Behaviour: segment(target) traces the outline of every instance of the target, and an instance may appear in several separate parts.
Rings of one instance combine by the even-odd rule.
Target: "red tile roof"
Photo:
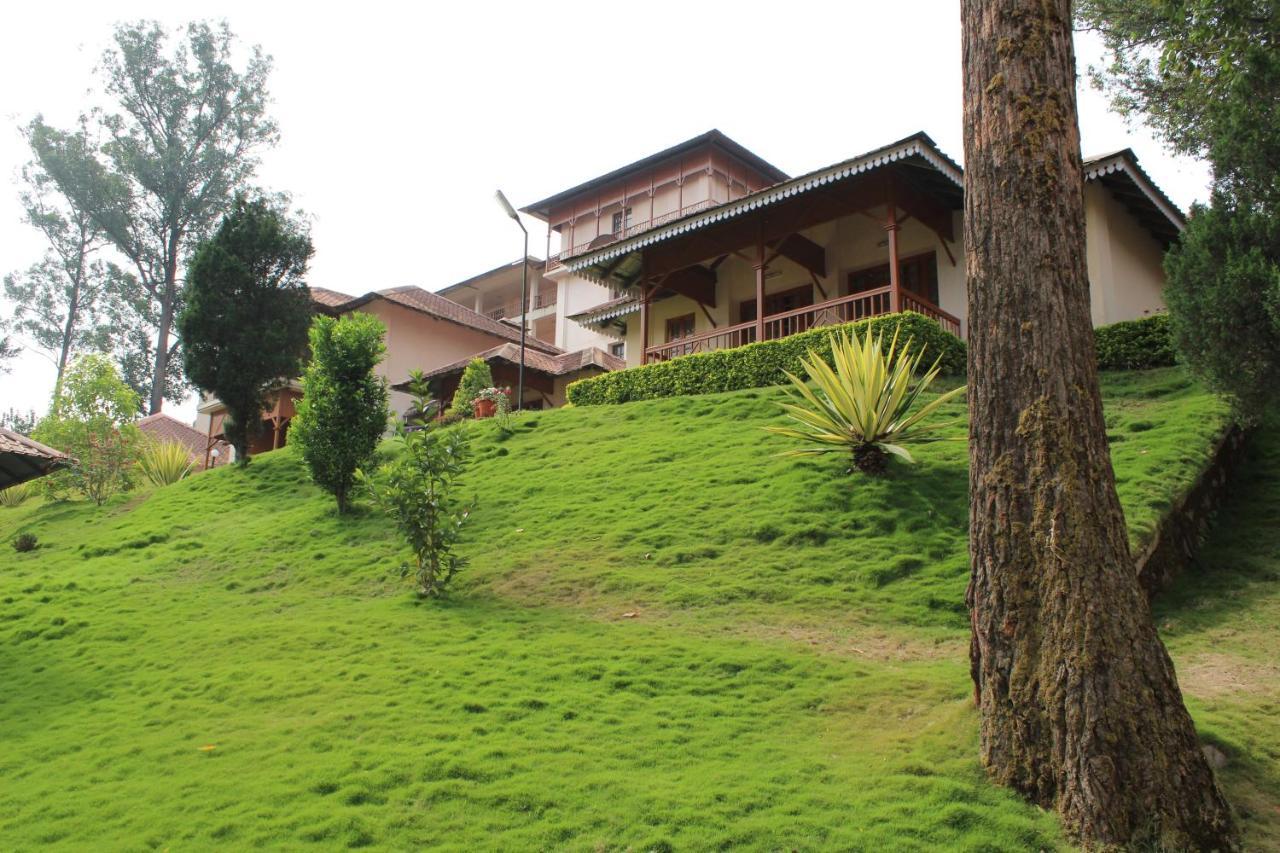
[[[206,451],[207,437],[192,427],[164,413],[157,413],[140,419],[136,425],[147,436],[161,442],[180,444],[187,448],[192,458],[202,462]]]
[[[526,348],[525,368],[552,376],[559,376],[594,367],[604,371],[622,370],[626,367],[625,360],[593,347],[569,353],[551,355]],[[519,363],[519,346],[512,344],[505,344],[423,373],[423,377],[429,379],[461,372],[472,359],[478,358],[488,362],[500,360],[515,365]],[[395,390],[407,390],[408,380],[392,386]]]
[[[313,302],[324,308],[337,309],[356,299],[356,297],[321,287],[308,287]]]
[[[343,310],[355,309],[377,298],[385,300],[440,319],[509,341],[519,342],[520,332],[518,328],[492,319],[439,295],[415,286],[403,286],[374,292],[350,301],[343,306]],[[563,350],[527,335],[526,347],[551,354],[562,354]]]

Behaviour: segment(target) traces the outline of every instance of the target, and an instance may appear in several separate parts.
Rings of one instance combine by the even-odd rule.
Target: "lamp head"
[[[517,212],[500,189],[495,192],[495,198],[508,216],[519,223],[519,217]]]

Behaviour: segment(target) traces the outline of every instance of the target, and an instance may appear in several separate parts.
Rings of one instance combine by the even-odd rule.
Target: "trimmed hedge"
[[[713,393],[782,384],[788,382],[783,372],[802,373],[800,361],[811,349],[830,360],[830,337],[833,332],[855,330],[860,334],[883,331],[886,347],[898,327],[900,344],[911,338],[913,352],[924,346],[928,363],[940,355],[943,374],[958,375],[966,372],[966,343],[941,328],[935,321],[915,312],[906,312],[899,314],[883,315],[852,323],[816,329],[784,338],[754,343],[733,349],[713,350],[579,380],[567,386],[568,402],[578,406],[620,403],[671,396]]]
[[[1157,314],[1140,320],[1120,322],[1096,328],[1095,338],[1098,367],[1105,370],[1131,370],[1170,366],[1175,363],[1175,353],[1168,314]]]

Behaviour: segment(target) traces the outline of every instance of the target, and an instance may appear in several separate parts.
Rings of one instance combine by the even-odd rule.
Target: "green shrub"
[[[163,486],[178,482],[189,474],[195,463],[191,458],[189,449],[184,445],[174,442],[147,441],[143,443],[138,462],[139,469],[145,478],[154,485]]]
[[[299,449],[315,483],[335,495],[339,514],[348,511],[348,496],[355,481],[355,471],[370,460],[389,421],[387,382],[373,372],[385,355],[385,325],[372,315],[357,312],[338,319],[317,315],[310,330],[311,358],[302,380],[303,394],[290,430],[290,442]]]
[[[16,507],[21,505],[27,501],[34,493],[34,489],[30,483],[21,483],[6,488],[0,491],[0,506],[5,507]]]
[[[901,314],[885,315],[835,327],[824,327],[784,338],[756,343],[733,349],[717,350],[680,357],[667,361],[604,374],[572,383],[567,389],[568,401],[575,405],[612,404],[671,396],[712,393],[788,383],[787,373],[799,374],[803,369],[801,362],[811,350],[830,363],[832,333],[885,333],[885,347],[896,333],[912,341],[911,356],[924,349],[939,359],[942,374],[959,375],[965,372],[967,354],[964,342],[942,329],[936,322],[918,313],[905,312]]]
[[[34,551],[38,546],[38,541],[36,535],[29,533],[21,533],[15,537],[12,541],[13,548],[18,552],[27,552]]]
[[[379,507],[391,518],[414,552],[415,565],[403,564],[402,575],[414,574],[421,597],[437,597],[444,594],[453,577],[466,566],[466,558],[453,552],[472,508],[460,503],[455,494],[458,479],[463,474],[468,446],[461,428],[444,429],[419,418],[397,422],[395,440],[403,449],[371,474],[359,469],[356,475]],[[426,411],[430,383],[422,377],[421,371],[415,371],[410,380],[410,392],[414,398],[414,412]]]
[[[451,403],[450,414],[462,417],[472,417],[472,402],[481,391],[494,385],[491,369],[485,360],[474,358],[468,364],[463,372]]]
[[[1139,320],[1120,322],[1095,329],[1095,342],[1099,369],[1107,370],[1129,370],[1171,366],[1176,362],[1169,317],[1165,314],[1158,314]]]

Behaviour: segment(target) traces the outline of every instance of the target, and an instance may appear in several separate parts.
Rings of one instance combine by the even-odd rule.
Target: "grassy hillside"
[[[41,538],[35,554],[0,553],[0,836],[5,849],[47,845],[200,848],[218,845],[692,849],[726,846],[875,849],[1055,849],[1062,845],[1055,819],[986,782],[978,763],[965,653],[965,448],[961,440],[931,445],[880,482],[840,476],[840,461],[798,463],[773,456],[786,442],[758,429],[777,420],[776,389],[525,415],[505,441],[487,424],[474,425],[475,460],[466,485],[480,503],[465,548],[473,563],[447,603],[417,603],[397,570],[406,553],[384,520],[370,513],[339,520],[288,449],[260,457],[245,471],[218,470],[162,490],[125,496],[104,509],[78,504],[0,509],[0,540],[27,529]],[[1123,502],[1137,539],[1193,476],[1223,422],[1223,409],[1176,370],[1107,376],[1107,415]],[[1268,706],[1252,698],[1219,699],[1189,691],[1196,711],[1226,750],[1277,742],[1256,725]],[[1224,600],[1205,610],[1195,594],[1167,613],[1178,655],[1200,654],[1214,625],[1232,624]],[[1275,770],[1234,760],[1225,778],[1260,803],[1275,799]]]

